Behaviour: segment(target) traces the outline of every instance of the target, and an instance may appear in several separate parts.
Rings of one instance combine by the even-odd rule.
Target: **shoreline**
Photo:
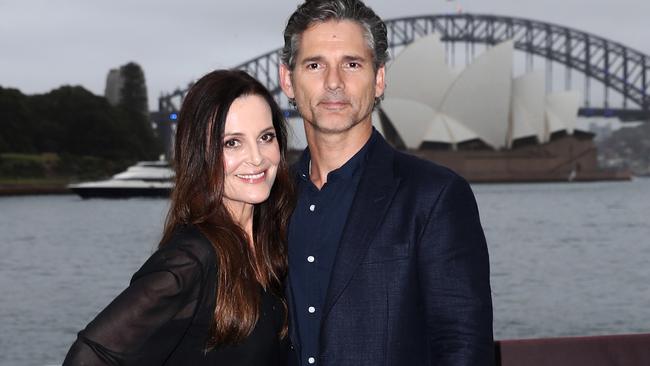
[[[42,195],[59,195],[74,194],[74,192],[67,188],[67,184],[14,184],[0,183],[0,197],[11,196]],[[496,180],[492,181],[470,180],[470,184],[510,184],[533,183],[565,183],[568,181],[550,180],[513,181],[500,181]],[[574,183],[584,183],[598,181],[610,181],[614,182],[629,181],[635,179],[650,179],[650,176],[645,175],[641,176],[636,176],[632,175],[631,179],[617,180],[618,179],[610,180],[575,180]]]
[[[54,195],[73,194],[73,192],[67,188],[65,184],[0,184],[0,196],[13,196],[36,195]]]

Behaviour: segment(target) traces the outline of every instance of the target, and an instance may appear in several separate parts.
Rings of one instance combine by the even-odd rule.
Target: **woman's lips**
[[[250,174],[236,174],[236,176],[245,182],[251,184],[261,183],[261,182],[265,181],[266,171],[267,170],[265,170],[258,173]]]

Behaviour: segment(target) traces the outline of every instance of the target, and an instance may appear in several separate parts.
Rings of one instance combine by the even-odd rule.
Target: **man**
[[[290,17],[284,34],[285,42],[280,69],[280,85],[303,118],[308,147],[295,167],[299,196],[289,229],[289,276],[287,298],[291,313],[292,364],[337,366],[422,365],[491,365],[493,361],[492,312],[487,249],[474,197],[467,183],[448,169],[394,150],[372,126],[371,113],[383,94],[387,49],[386,26],[374,12],[358,0],[308,0]]]

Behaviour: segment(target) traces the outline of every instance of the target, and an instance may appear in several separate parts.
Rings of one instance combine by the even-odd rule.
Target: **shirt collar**
[[[364,164],[368,157],[368,151],[377,139],[378,133],[374,127],[370,137],[361,149],[350,158],[347,162],[337,169],[333,170],[328,174],[327,181],[342,179],[349,179],[364,166]],[[311,157],[308,146],[303,152],[298,163],[298,172],[301,179],[305,181],[309,181],[309,172]]]

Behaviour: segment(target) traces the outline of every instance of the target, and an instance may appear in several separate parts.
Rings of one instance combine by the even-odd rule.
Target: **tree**
[[[130,136],[133,145],[136,150],[135,152],[139,159],[154,159],[162,150],[160,144],[154,134],[149,118],[147,91],[144,73],[141,67],[134,62],[130,62],[120,67],[120,71],[123,78],[123,85],[121,91],[119,107],[124,113],[124,115],[129,124]]]
[[[46,94],[30,97],[31,110],[38,116],[38,127],[34,134],[39,152],[53,152],[61,154],[70,154],[78,156],[93,156],[110,159],[136,159],[140,157],[133,156],[133,147],[128,146],[128,138],[129,132],[123,119],[121,111],[109,105],[105,98],[97,96],[80,86],[63,86]]]
[[[0,152],[8,152],[31,153],[36,151],[34,144],[34,118],[27,105],[28,97],[23,94],[17,89],[5,88],[0,87]]]
[[[115,162],[130,163],[139,160],[155,159],[161,151],[160,145],[154,134],[149,118],[145,80],[143,70],[136,63],[129,63],[119,68],[124,81],[118,106],[111,106],[106,98],[97,96],[80,86],[63,86],[45,94],[28,96],[15,89],[0,88],[0,152],[25,153],[44,153],[49,152],[77,157],[93,157]]]
[[[120,72],[123,79],[123,85],[121,91],[119,106],[125,111],[131,113],[138,113],[142,116],[148,118],[148,103],[146,83],[144,73],[141,67],[137,64],[133,62],[130,62],[120,67]]]

